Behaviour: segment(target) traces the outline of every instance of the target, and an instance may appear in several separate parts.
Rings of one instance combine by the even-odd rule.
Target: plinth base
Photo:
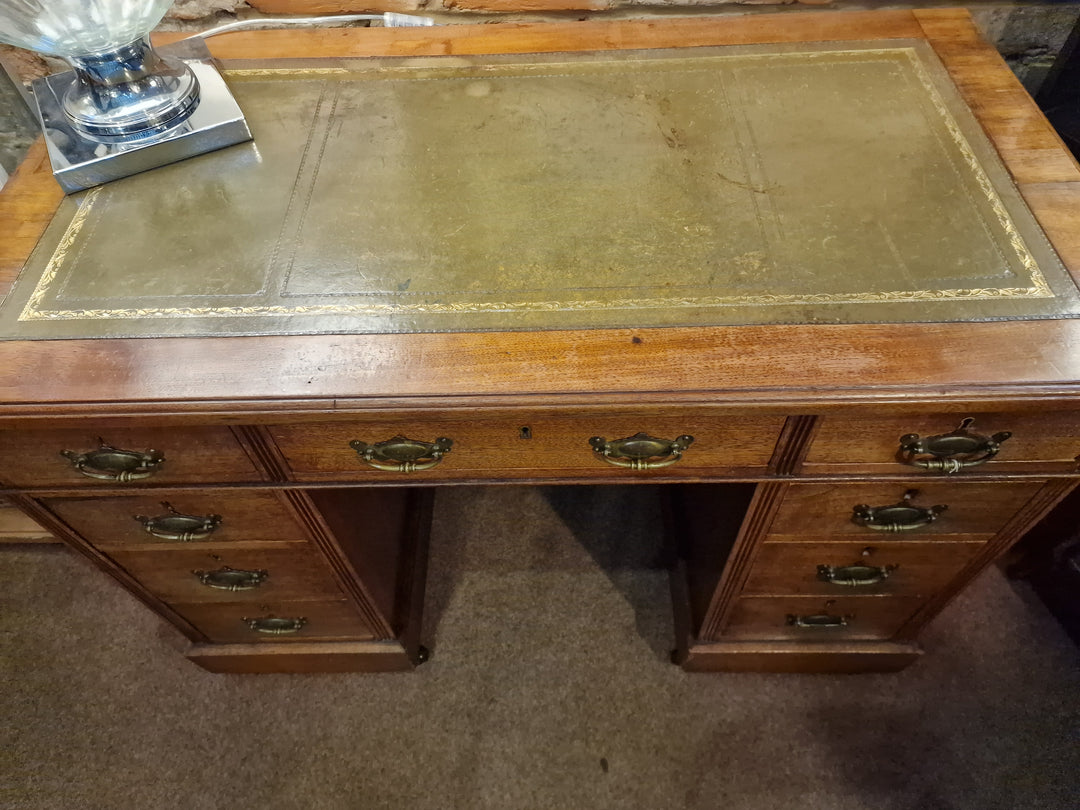
[[[186,653],[189,659],[202,668],[217,673],[249,674],[257,673],[358,672],[388,672],[411,671],[416,665],[402,645],[392,642],[297,642],[246,644],[211,644],[195,645]]]
[[[896,672],[912,664],[921,656],[921,650],[915,643],[889,642],[849,642],[807,643],[756,641],[750,642],[731,642],[694,643],[684,652],[676,654],[674,661],[690,672],[769,672],[792,673],[843,673]]]

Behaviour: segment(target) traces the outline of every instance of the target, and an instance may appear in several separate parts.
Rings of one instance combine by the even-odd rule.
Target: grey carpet
[[[302,808],[499,808],[728,808],[732,810],[1077,808],[1080,782],[1080,656],[1037,602],[992,569],[924,633],[925,659],[901,674],[864,676],[687,675],[665,661],[672,642],[666,575],[656,567],[655,493],[648,489],[504,488],[443,490],[437,498],[427,634],[434,658],[414,673],[401,675],[231,676],[207,674],[184,660],[178,635],[85,561],[62,549],[21,546],[0,550],[0,806],[13,809]]]

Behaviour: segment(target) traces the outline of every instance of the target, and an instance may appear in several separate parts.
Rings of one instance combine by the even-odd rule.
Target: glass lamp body
[[[159,136],[186,120],[199,102],[199,82],[184,61],[160,56],[150,44],[149,35],[171,5],[173,0],[0,0],[0,41],[64,59],[73,67],[74,79],[64,95],[62,107],[73,128],[88,139],[105,143],[124,142]]]

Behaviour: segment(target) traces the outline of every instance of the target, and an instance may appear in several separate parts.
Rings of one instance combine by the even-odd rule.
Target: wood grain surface
[[[599,396],[606,402],[666,401],[684,396],[731,402],[924,402],[1069,398],[1080,389],[1080,321],[1061,320],[928,325],[825,325],[511,333],[7,342],[0,345],[0,415],[71,413],[108,401],[113,412],[161,412],[160,403],[195,412],[250,411],[287,399],[294,408],[349,409],[414,402],[467,406],[497,399],[516,403]],[[347,29],[235,33],[209,41],[219,58],[461,54],[926,37],[936,50],[1075,276],[1078,168],[994,50],[980,40],[966,13],[951,10],[835,13],[440,27],[421,29]],[[61,197],[37,146],[0,195],[0,281],[8,288]]]
[[[688,669],[868,670],[900,668],[918,654],[906,641],[984,567],[1067,494],[1077,473],[1075,401],[1080,389],[1080,320],[981,323],[759,326],[526,332],[0,342],[0,479],[33,491],[12,493],[13,503],[115,578],[195,642],[226,642],[226,646],[197,645],[191,659],[218,671],[409,668],[416,661],[431,492],[364,487],[398,480],[359,466],[350,439],[378,442],[400,433],[429,442],[444,432],[458,442],[429,483],[541,478],[622,482],[587,446],[593,434],[616,440],[643,431],[665,438],[688,432],[697,438],[678,468],[691,480],[761,480],[765,483],[686,485],[668,515],[685,582],[678,654]],[[995,51],[980,39],[965,11],[942,9],[436,27],[261,31],[224,35],[208,43],[219,59],[462,55],[926,38],[940,58],[1075,279],[1080,277],[1080,169]],[[850,562],[856,550],[891,541],[850,523],[854,504],[892,505],[911,487],[922,489],[917,505],[949,504],[945,517],[895,546],[906,576],[874,595],[833,594],[813,577],[818,563]],[[40,141],[0,194],[0,295],[9,290],[61,199]],[[935,479],[895,463],[899,435],[944,433],[972,414],[983,431],[1013,430],[1000,456],[959,481]],[[181,549],[143,543],[129,506],[148,512],[171,494],[181,509],[236,517],[251,525],[220,543]],[[100,440],[128,449],[164,451],[167,461],[157,477],[125,498],[115,482],[97,482],[77,474],[59,450],[92,450]],[[272,569],[273,587],[255,599],[205,590],[190,572],[215,565]],[[241,618],[270,614],[310,620],[296,637],[256,637]],[[787,614],[849,616],[848,628],[803,630],[787,624]],[[114,514],[128,529],[113,533]]]
[[[282,644],[302,644],[308,640],[372,640],[373,635],[351,604],[345,601],[314,601],[284,602],[268,601],[263,603],[177,603],[171,607],[203,632],[210,640],[221,643]],[[306,623],[297,632],[280,635],[263,634],[250,628],[245,620],[266,617],[289,619],[306,619]]]
[[[246,544],[197,544],[184,548],[152,548],[130,547],[109,552],[112,559],[139,580],[145,588],[166,602],[260,604],[266,602],[344,598],[332,570],[304,543],[272,543]],[[195,572],[211,573],[223,569],[252,572],[267,572],[267,576],[258,587],[246,590],[228,591],[204,585]]]
[[[103,445],[136,453],[159,452],[165,458],[146,479],[129,483],[136,487],[142,484],[199,484],[209,481],[261,481],[263,475],[255,466],[227,427],[156,428],[142,427],[131,430],[112,428],[90,422],[83,427],[57,430],[25,430],[0,432],[0,480],[18,486],[54,485],[103,489],[118,482],[87,476],[62,455],[63,450],[82,455],[98,450]],[[92,462],[85,469],[92,470]]]
[[[928,539],[954,535],[994,535],[1043,486],[1041,481],[998,483],[972,483],[930,476],[906,481],[823,484],[794,484],[787,488],[783,501],[766,537],[766,541],[820,538],[864,539],[867,545],[875,545],[893,539]],[[891,506],[903,501],[906,492],[916,492],[910,502],[911,506],[924,509],[940,505],[948,508],[931,523],[899,535],[875,530],[855,523],[852,519],[854,506],[866,504],[873,508]]]
[[[235,492],[196,489],[192,490],[158,490],[121,497],[102,497],[91,492],[77,498],[59,498],[42,500],[45,506],[96,547],[150,546],[171,547],[208,542],[215,544],[239,542],[301,542],[308,539],[302,527],[293,517],[279,494],[268,492]],[[185,543],[164,540],[149,534],[135,516],[154,518],[171,514],[166,504],[178,513],[198,517],[218,515],[223,519],[205,541],[189,541]]]
[[[892,539],[872,544],[864,542],[801,542],[785,543],[767,542],[763,544],[742,592],[749,595],[818,595],[825,598],[848,594],[931,595],[946,587],[982,547],[982,543],[961,541],[943,543]],[[840,585],[825,581],[817,575],[820,564],[839,568],[856,565],[883,568],[890,572],[882,582],[870,585]]]

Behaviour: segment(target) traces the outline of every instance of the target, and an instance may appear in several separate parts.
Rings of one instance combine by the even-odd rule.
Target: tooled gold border
[[[402,302],[376,303],[202,307],[169,307],[47,310],[40,308],[101,192],[100,188],[88,192],[64,233],[18,320],[83,320],[129,318],[205,318],[300,315],[457,314],[475,312],[540,312],[606,309],[705,308],[723,306],[756,306],[1006,299],[1055,297],[1053,292],[989,178],[913,47],[865,50],[845,49],[798,53],[800,57],[819,58],[872,53],[880,55],[901,54],[908,59],[1009,240],[1011,246],[1031,280],[1032,287],[897,291],[837,294],[769,294],[732,296],[653,297],[564,301],[486,301],[435,304]],[[290,75],[335,75],[351,72],[344,68],[244,69],[229,72],[247,76]],[[739,54],[743,58],[792,58],[793,52],[769,54]]]

